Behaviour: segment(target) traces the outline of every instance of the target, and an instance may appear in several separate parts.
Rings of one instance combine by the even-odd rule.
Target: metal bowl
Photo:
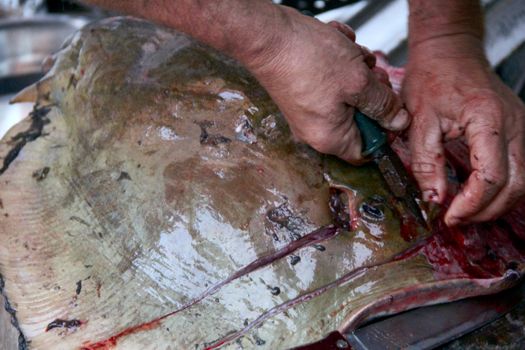
[[[38,80],[43,74],[41,66],[44,59],[58,50],[66,38],[89,21],[85,18],[74,17],[58,15],[54,16],[49,15],[42,17],[0,20],[0,139],[10,127],[25,117],[33,104],[8,105],[8,101],[11,97],[26,86]]]
[[[42,16],[42,17],[0,20],[0,94],[12,93],[16,92],[22,87],[31,83],[42,75],[41,64],[46,57],[59,49],[63,41],[72,33],[84,25],[88,21],[83,18],[75,18],[67,16]]]

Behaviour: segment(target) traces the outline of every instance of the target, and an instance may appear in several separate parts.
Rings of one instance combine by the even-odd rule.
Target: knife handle
[[[360,131],[362,140],[363,148],[362,153],[363,157],[367,157],[372,154],[387,142],[386,132],[381,128],[377,122],[368,117],[364,114],[357,110],[356,110],[354,115],[354,119]]]

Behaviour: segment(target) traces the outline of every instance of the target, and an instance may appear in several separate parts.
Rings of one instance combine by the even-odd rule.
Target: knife
[[[381,350],[406,349],[429,350],[440,346],[493,322],[512,310],[523,302],[525,297],[525,281],[517,286],[498,294],[475,297],[448,303],[418,308],[368,324],[351,332],[345,333],[334,331],[320,341],[299,347],[293,350],[319,350],[323,349],[338,350]]]
[[[525,295],[525,282],[509,290],[496,294],[470,298],[450,303],[431,306],[416,309],[367,325],[344,336],[353,350],[398,349],[416,349],[421,350],[432,349],[449,342],[486,325],[509,312],[523,302]]]
[[[428,227],[425,212],[420,208],[421,196],[419,188],[409,174],[397,154],[392,150],[387,141],[387,137],[385,131],[380,127],[378,123],[359,111],[355,110],[354,119],[360,131],[362,140],[363,148],[362,155],[365,157],[371,157],[378,167],[390,190],[396,198],[402,202],[418,223],[424,227]]]

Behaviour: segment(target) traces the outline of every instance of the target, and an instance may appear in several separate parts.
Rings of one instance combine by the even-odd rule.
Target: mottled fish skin
[[[41,83],[24,91],[16,100],[37,99],[34,114],[14,127],[0,143],[0,161],[6,164],[0,176],[0,272],[6,284],[3,292],[15,310],[18,323],[30,349],[137,349],[288,348],[319,340],[334,330],[346,331],[371,318],[429,304],[494,292],[512,286],[524,271],[524,249],[515,236],[524,233],[523,206],[496,223],[451,230],[443,226],[438,210],[431,213],[434,223],[432,233],[407,223],[405,210],[388,191],[378,171],[371,165],[355,168],[339,160],[324,156],[295,141],[275,104],[249,73],[234,61],[180,33],[132,18],[111,18],[91,24],[74,35],[54,57],[53,65]],[[399,139],[393,148],[407,151]]]

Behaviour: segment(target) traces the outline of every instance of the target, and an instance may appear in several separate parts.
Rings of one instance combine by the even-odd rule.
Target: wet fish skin
[[[37,111],[49,109],[40,135],[22,147],[0,176],[0,240],[0,270],[5,280],[4,293],[16,308],[18,323],[32,349],[181,348],[287,348],[319,340],[335,329],[346,331],[371,318],[428,304],[495,292],[515,284],[515,277],[523,272],[524,252],[515,235],[525,232],[521,207],[498,223],[447,230],[434,212],[434,231],[414,230],[405,235],[402,223],[406,210],[387,188],[378,171],[372,165],[356,168],[334,158],[323,156],[294,140],[279,110],[251,75],[235,62],[177,32],[132,18],[116,18],[94,23],[75,34],[57,55],[53,66],[38,88],[26,90],[19,99],[37,98]],[[0,142],[0,156],[3,160],[14,147],[13,137],[31,130],[31,119],[25,119]],[[56,320],[78,320],[80,327],[44,329]],[[32,175],[44,167],[51,169],[40,181]],[[398,140],[394,146],[400,155],[406,147]],[[82,289],[77,293],[77,281],[82,280]]]

